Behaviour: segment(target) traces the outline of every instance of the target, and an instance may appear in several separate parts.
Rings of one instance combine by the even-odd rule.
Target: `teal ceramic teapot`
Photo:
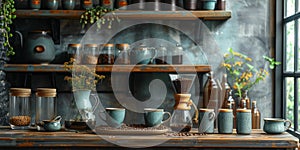
[[[22,48],[23,47],[22,56],[26,62],[26,63],[43,64],[47,64],[54,60],[55,56],[55,50],[54,43],[51,36],[49,35],[49,31],[44,31],[40,30],[38,31],[32,31],[28,32],[27,38],[23,40],[25,41],[24,45],[24,47],[21,41],[21,43]],[[21,40],[22,41],[23,37],[20,32],[18,33],[21,38]]]

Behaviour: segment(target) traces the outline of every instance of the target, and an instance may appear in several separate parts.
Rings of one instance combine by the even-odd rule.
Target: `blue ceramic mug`
[[[277,118],[264,118],[264,124],[263,128],[264,132],[268,133],[269,134],[279,134],[284,132],[289,128],[290,128],[292,123],[290,122],[292,121],[288,120]]]
[[[145,108],[144,111],[145,112],[144,115],[145,122],[146,126],[150,127],[157,126],[158,126],[166,122],[170,119],[171,115],[169,112],[164,112],[164,110],[163,109],[149,108]],[[169,117],[165,120],[163,120],[163,117],[166,113],[168,116]]]
[[[106,108],[106,119],[105,119],[107,124],[112,127],[118,128],[121,127],[122,124],[125,118],[125,109],[123,108]]]

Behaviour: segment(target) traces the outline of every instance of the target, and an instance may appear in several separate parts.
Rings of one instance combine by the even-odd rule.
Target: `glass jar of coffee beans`
[[[114,44],[101,44],[100,47],[100,54],[98,59],[98,63],[101,64],[114,64],[115,58]]]
[[[30,105],[31,89],[23,88],[12,88],[10,89],[9,102],[9,122],[11,129],[28,129],[30,125],[31,121],[31,111]]]

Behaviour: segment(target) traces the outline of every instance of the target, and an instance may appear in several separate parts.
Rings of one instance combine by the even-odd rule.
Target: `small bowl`
[[[44,126],[43,126],[46,131],[57,131],[61,130],[61,124],[60,122],[62,118],[61,116],[58,116],[52,120],[43,120]]]

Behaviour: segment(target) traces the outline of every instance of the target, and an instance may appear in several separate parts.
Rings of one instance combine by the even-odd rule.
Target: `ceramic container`
[[[56,117],[52,120],[43,120],[44,126],[43,126],[46,131],[57,131],[61,130],[61,124],[60,122],[62,118],[61,116],[58,116]]]
[[[231,109],[219,109],[218,120],[218,131],[219,133],[230,134],[233,132],[233,110]]]
[[[63,9],[68,10],[73,10],[75,8],[76,0],[62,0],[62,3]]]
[[[237,109],[237,116],[236,114],[237,119],[236,124],[237,134],[251,134],[252,126],[251,113],[251,109]]]
[[[199,111],[198,132],[201,133],[213,133],[214,131],[214,126],[215,114],[214,109],[210,109],[200,108]]]
[[[216,5],[216,1],[218,0],[202,0],[202,9],[205,10],[214,10]]]
[[[264,118],[264,122],[263,131],[269,134],[279,134],[284,132],[289,128],[290,128],[292,123],[290,122],[292,121],[288,120],[277,118]]]
[[[124,108],[106,108],[106,118],[105,120],[106,122],[109,126],[117,128],[121,126],[125,118],[125,112],[126,112]]]
[[[53,10],[57,10],[58,9],[59,1],[57,0],[47,0],[47,1],[46,5],[48,9]]]

